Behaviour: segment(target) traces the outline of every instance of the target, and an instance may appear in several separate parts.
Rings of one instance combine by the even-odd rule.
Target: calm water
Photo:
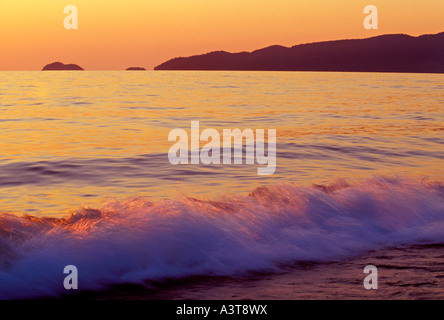
[[[149,284],[151,289],[108,292],[112,297],[151,298],[330,298],[442,298],[444,223],[444,75],[340,73],[260,72],[0,72],[0,298],[51,296],[66,293],[62,286],[64,265],[76,265],[82,275],[82,289],[98,291],[115,284]],[[257,176],[257,167],[249,165],[216,166],[192,165],[172,166],[168,160],[168,133],[175,128],[189,129],[192,120],[200,120],[200,128],[277,129],[277,170],[273,176]],[[371,262],[381,268],[380,291],[372,295],[362,290],[362,268]],[[191,279],[195,291],[189,291],[180,283]],[[164,279],[176,279],[178,285],[164,285]],[[203,283],[191,277],[204,277]]]
[[[0,211],[38,215],[61,216],[84,205],[99,207],[104,200],[134,197],[167,198],[183,195],[204,198],[213,198],[221,194],[246,193],[261,185],[289,182],[305,185],[333,183],[337,178],[355,180],[378,174],[402,174],[426,176],[435,179],[443,178],[444,110],[444,75],[258,72],[84,72],[0,72]],[[277,129],[277,170],[274,176],[258,176],[256,168],[244,165],[228,166],[171,166],[166,154],[173,143],[168,142],[168,132],[176,127],[190,130],[191,120],[199,120],[201,129],[214,128],[221,132],[225,128]]]

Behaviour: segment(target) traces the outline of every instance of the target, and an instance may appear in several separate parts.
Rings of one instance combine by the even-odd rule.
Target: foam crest
[[[390,246],[424,243],[444,243],[444,187],[439,183],[433,183],[426,179],[418,181],[407,177],[381,177],[377,176],[351,185],[341,180],[332,185],[307,187],[285,184],[257,188],[247,196],[235,196],[213,200],[204,200],[189,198],[171,199],[154,202],[139,198],[105,203],[100,209],[82,208],[65,218],[58,219],[4,214],[0,216],[0,298],[16,298],[63,294],[63,268],[67,265],[76,265],[79,271],[79,288],[96,290],[115,283],[140,283],[148,281],[197,275],[238,275],[253,271],[277,271],[282,265],[305,261],[325,261],[345,259],[369,250]]]

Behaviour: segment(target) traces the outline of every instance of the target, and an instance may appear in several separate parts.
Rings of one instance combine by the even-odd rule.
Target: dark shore
[[[329,41],[297,45],[290,48],[276,45],[250,52],[231,53],[223,51],[218,51],[196,56],[175,58],[155,67],[155,70],[208,70],[253,71],[312,71],[349,72],[388,72],[411,73],[444,73],[444,32],[438,34],[415,37],[402,34],[385,35],[363,39]]]

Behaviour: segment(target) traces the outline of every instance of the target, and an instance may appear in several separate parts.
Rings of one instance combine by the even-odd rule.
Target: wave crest
[[[65,218],[43,218],[0,214],[0,298],[17,298],[46,295],[56,295],[63,292],[63,267],[74,264],[79,270],[79,284],[81,289],[99,289],[106,285],[127,282],[140,283],[145,281],[196,275],[236,275],[251,271],[276,271],[280,265],[306,261],[325,261],[343,259],[363,252],[389,246],[424,243],[444,243],[444,185],[424,179],[419,181],[408,177],[384,177],[378,176],[352,184],[339,180],[335,184],[307,187],[285,184],[257,188],[247,196],[232,196],[209,201],[190,198],[170,199],[154,202],[139,198],[105,203],[100,209],[82,208]]]

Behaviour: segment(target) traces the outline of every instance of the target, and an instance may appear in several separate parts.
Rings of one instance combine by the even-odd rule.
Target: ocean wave
[[[261,187],[244,196],[235,195],[214,200],[183,198],[155,201],[139,198],[104,203],[100,209],[82,208],[64,218],[43,218],[5,214],[0,214],[0,298],[4,299],[59,295],[63,293],[63,268],[68,265],[74,265],[79,269],[79,289],[98,290],[108,285],[122,283],[142,283],[170,278],[179,278],[196,275],[216,276],[221,275],[233,276],[255,271],[278,271],[283,265],[306,261],[317,262],[346,259],[367,251],[392,246],[426,243],[444,243],[444,187],[442,183],[402,176],[377,176],[352,184],[339,180],[331,185],[314,185],[310,187],[286,184]]]

